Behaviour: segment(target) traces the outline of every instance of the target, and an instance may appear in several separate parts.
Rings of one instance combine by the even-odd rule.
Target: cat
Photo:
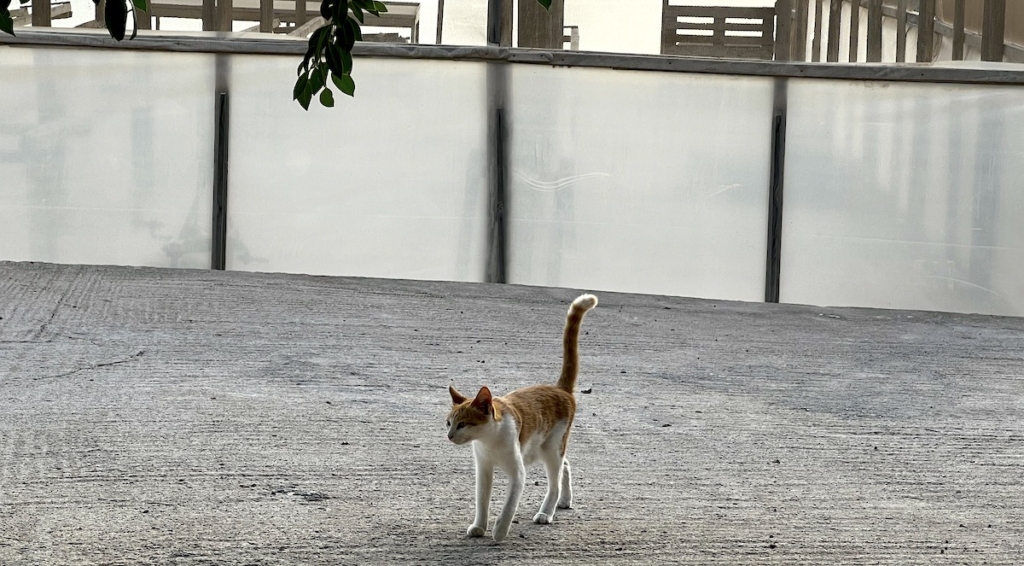
[[[597,296],[585,294],[575,299],[569,307],[563,335],[563,363],[560,376],[555,385],[538,385],[516,390],[502,397],[493,397],[488,387],[483,386],[472,400],[449,385],[452,406],[446,422],[449,440],[458,445],[472,442],[476,473],[476,496],[475,519],[466,531],[469,537],[483,537],[487,527],[495,466],[509,475],[509,491],[503,508],[492,529],[492,537],[497,543],[506,538],[518,506],[524,485],[526,467],[540,461],[545,467],[548,484],[547,492],[539,511],[532,520],[539,524],[551,524],[556,507],[566,509],[572,506],[571,469],[565,454],[576,407],[574,393],[579,368],[578,337],[584,315],[597,305]]]

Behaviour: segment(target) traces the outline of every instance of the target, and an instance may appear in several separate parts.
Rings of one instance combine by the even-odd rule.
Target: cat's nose
[[[450,430],[447,435],[449,439],[449,440],[453,440],[454,432],[455,431]]]

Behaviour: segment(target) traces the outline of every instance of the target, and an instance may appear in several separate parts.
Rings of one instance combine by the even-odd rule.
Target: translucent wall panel
[[[484,221],[486,210],[486,120],[483,64],[412,60],[356,59],[356,98],[336,94],[337,106],[325,109],[315,102],[307,113],[290,97],[298,58],[239,56],[232,59],[228,269],[425,279],[482,280],[484,262]]]
[[[0,89],[5,110],[0,135],[0,259],[76,263],[140,265],[167,267],[209,267],[213,136],[213,57],[204,55],[133,53],[120,51],[0,47]]]
[[[781,287],[781,299],[787,302],[1024,315],[1024,122],[1024,92],[1018,87],[956,86],[799,80],[790,83]]]
[[[764,298],[772,79],[521,66],[512,68],[511,121],[511,281],[517,283],[759,301]]]

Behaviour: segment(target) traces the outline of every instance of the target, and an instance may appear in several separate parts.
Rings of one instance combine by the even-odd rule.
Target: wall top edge
[[[655,55],[647,55],[474,46],[358,43],[353,51],[355,56],[404,59],[420,59],[544,65],[560,67],[578,67],[657,72],[669,72],[763,77],[938,83],[1024,85],[1024,65],[1000,63],[926,64],[913,63],[891,64],[870,64],[818,63],[719,59]],[[306,48],[305,39],[254,33],[176,33],[140,31],[135,40],[113,41],[105,30],[18,28],[16,37],[0,33],[0,45],[15,47],[93,48],[196,53],[271,55],[302,57]]]

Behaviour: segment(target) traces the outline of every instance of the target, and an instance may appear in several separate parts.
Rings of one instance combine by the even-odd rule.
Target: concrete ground
[[[449,445],[443,428],[449,382],[468,392],[485,383],[498,392],[555,379],[560,362],[560,334],[567,304],[579,291],[528,287],[172,270],[0,263],[0,564],[900,564],[1023,564],[1024,549],[1024,319],[911,312],[749,304],[598,292],[601,303],[584,322],[580,407],[570,449],[576,488],[575,509],[560,512],[551,526],[531,523],[544,492],[541,468],[531,469],[517,521],[505,543],[464,537],[472,515],[473,474],[470,448]]]

